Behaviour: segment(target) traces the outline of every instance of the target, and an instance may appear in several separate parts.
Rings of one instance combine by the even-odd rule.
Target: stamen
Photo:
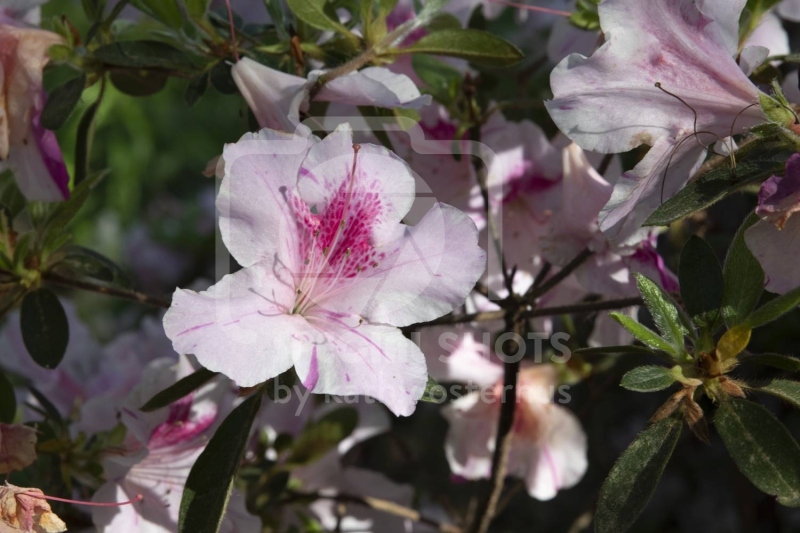
[[[137,494],[133,499],[123,502],[94,502],[82,501],[35,493],[25,492],[21,492],[17,494],[39,499],[57,501],[77,505],[97,507],[119,507],[136,503],[141,501],[145,498],[141,493]]]
[[[545,7],[533,6],[525,4],[521,4],[505,0],[489,0],[491,2],[511,7],[532,11],[561,16],[568,17],[572,16],[572,13]]]
[[[226,2],[228,12],[230,28],[232,45],[234,56],[237,62],[240,60],[238,52],[237,42],[234,23],[232,10],[230,0],[225,0]]]

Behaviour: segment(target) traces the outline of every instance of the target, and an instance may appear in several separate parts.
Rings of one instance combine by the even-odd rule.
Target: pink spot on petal
[[[312,351],[311,361],[308,373],[303,383],[304,387],[305,387],[309,390],[313,390],[317,383],[319,378],[319,373],[317,351],[316,345]]]

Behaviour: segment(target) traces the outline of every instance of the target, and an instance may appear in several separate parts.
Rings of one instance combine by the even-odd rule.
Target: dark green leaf
[[[784,163],[767,160],[737,163],[735,171],[726,166],[712,171],[695,180],[689,182],[686,187],[664,203],[651,214],[644,224],[648,226],[668,225],[672,222],[708,207],[725,197],[737,191],[746,185],[759,182],[783,170]]]
[[[155,94],[163,89],[166,85],[169,77],[163,72],[140,69],[129,69],[111,69],[110,76],[111,81],[116,88],[127,95],[135,97],[143,97]]]
[[[149,412],[157,410],[167,406],[183,398],[206,384],[219,373],[202,368],[181,379],[172,385],[156,394],[139,409],[144,412]]]
[[[515,46],[507,41],[493,34],[479,30],[469,29],[450,29],[428,34],[409,47],[390,51],[391,54],[423,53],[463,58],[474,64],[489,67],[506,67],[518,63],[525,55]]]
[[[787,355],[768,353],[762,354],[750,354],[738,357],[741,362],[750,362],[771,367],[794,372],[800,371],[800,359]]]
[[[0,203],[7,208],[12,219],[16,217],[26,207],[26,200],[20,191],[12,172],[10,171],[0,172]]]
[[[287,5],[295,16],[306,23],[310,26],[322,30],[331,31],[345,35],[352,35],[350,31],[337,21],[332,19],[325,11],[326,4],[326,0],[286,0]]]
[[[221,424],[191,469],[185,485],[180,507],[178,529],[179,533],[217,533],[227,507],[236,474],[249,438],[250,429],[262,402],[262,391],[259,390],[232,411]]]
[[[622,379],[620,385],[624,388],[634,391],[641,392],[652,392],[665,389],[675,382],[675,376],[670,369],[661,366],[651,365],[647,365],[634,368],[625,374]]]
[[[41,123],[43,127],[52,130],[56,130],[62,127],[79,101],[86,84],[86,75],[82,73],[78,76],[69,80],[52,90],[48,96],[41,117]]]
[[[202,19],[205,15],[207,11],[210,0],[183,0],[186,10],[190,17],[197,19]]]
[[[67,225],[77,214],[86,201],[93,188],[107,175],[106,171],[96,173],[85,180],[74,188],[69,199],[63,202],[57,204],[47,218],[44,225],[44,231],[62,231]]]
[[[724,288],[723,273],[714,251],[704,240],[692,235],[685,245],[681,253],[679,268],[679,277],[681,296],[684,306],[697,324],[707,326],[712,329],[718,318],[722,303]]]
[[[223,94],[234,94],[238,92],[238,88],[231,74],[231,67],[226,61],[220,61],[210,70],[210,79],[211,83],[217,90]]]
[[[90,155],[94,129],[94,121],[98,110],[102,102],[104,93],[102,90],[98,97],[84,112],[79,122],[76,134],[75,153],[75,167],[73,185],[77,187],[83,183],[84,179],[88,176],[90,168]]]
[[[273,401],[280,401],[286,399],[291,395],[293,387],[297,379],[297,374],[293,367],[268,381],[265,386],[265,392],[268,398]]]
[[[433,56],[421,54],[412,56],[412,65],[415,72],[425,85],[424,89],[431,94],[438,101],[446,104],[454,102],[459,93],[461,84],[463,80],[463,74],[459,71],[437,58]]]
[[[65,353],[69,339],[69,329],[66,314],[57,296],[50,289],[41,288],[27,294],[23,300],[20,313],[20,321],[23,341],[29,354],[36,363],[45,368],[54,369],[61,361]]]
[[[800,303],[800,287],[777,297],[771,300],[755,311],[748,317],[744,321],[742,324],[752,329],[764,325],[777,319],[789,312],[795,310]]]
[[[113,283],[124,286],[130,286],[130,280],[122,268],[104,256],[90,249],[76,245],[70,245],[64,249],[63,256],[54,267],[57,271],[65,270],[71,275],[77,277],[90,277],[108,283]]]
[[[715,423],[718,431],[736,464],[745,476],[758,488],[765,493],[776,496],[780,504],[795,507],[800,505],[800,448],[788,431],[767,409],[760,405],[746,400],[731,399],[722,403],[716,412]]]
[[[358,422],[358,413],[354,408],[343,407],[333,411],[318,420],[312,421],[295,441],[290,455],[286,462],[290,465],[303,465],[312,462],[337,445],[342,440],[348,437],[354,430]]]
[[[16,399],[13,386],[8,379],[4,372],[0,371],[0,423],[9,424],[13,422],[16,414]]]
[[[681,420],[670,417],[657,422],[639,434],[635,441],[627,448],[616,462],[604,483],[600,491],[595,518],[597,533],[623,533],[633,524],[644,509],[652,496],[680,436],[683,424]]]
[[[764,392],[780,398],[790,403],[796,408],[800,408],[800,383],[794,381],[784,380],[774,380],[768,384],[754,389],[757,391]]]
[[[32,385],[27,387],[42,408],[49,419],[60,424],[63,423],[63,419],[60,413],[53,403],[40,391]]]
[[[611,312],[610,316],[623,326],[623,327],[637,339],[651,348],[665,352],[675,358],[678,354],[676,348],[647,327],[637,322],[633,319],[621,313]]]
[[[99,20],[102,18],[106,3],[106,0],[82,0],[82,4],[84,11],[86,15],[89,20]]]
[[[105,64],[118,67],[133,68],[152,68],[175,69],[179,70],[191,66],[191,58],[184,52],[168,44],[157,41],[141,40],[137,41],[121,41],[101,46],[94,51],[94,57]]]
[[[180,29],[183,24],[183,17],[176,0],[130,0],[131,4],[154,18],[175,29]]]
[[[745,320],[757,305],[763,291],[765,278],[763,270],[760,264],[747,247],[744,238],[745,232],[760,218],[752,213],[740,227],[727,253],[724,265],[724,287],[722,313],[726,323],[729,328],[736,326]]]
[[[674,347],[676,353],[680,353],[684,348],[684,329],[680,321],[678,310],[667,295],[651,280],[636,272],[635,276],[638,288],[648,309],[664,339]]]
[[[426,387],[419,401],[441,404],[447,399],[447,390],[439,384],[436,380],[429,375],[427,380]]]
[[[618,346],[610,346],[590,347],[574,350],[573,353],[585,355],[616,355],[633,354],[652,355],[655,353],[649,348],[636,345],[622,345]]]
[[[206,72],[192,79],[188,84],[185,93],[184,98],[187,104],[191,107],[204,95],[208,87],[210,74]]]

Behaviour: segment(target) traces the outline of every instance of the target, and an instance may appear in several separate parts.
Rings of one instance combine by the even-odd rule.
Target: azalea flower
[[[773,176],[762,184],[758,196],[758,204],[756,212],[762,219],[747,230],[744,236],[747,246],[759,261],[766,274],[766,288],[775,293],[785,293],[800,286],[800,273],[792,259],[797,255],[800,242],[800,216],[791,216],[800,211],[800,154],[794,154],[787,160],[785,176]]]
[[[36,459],[36,452],[35,448],[37,440],[36,431],[34,428],[19,424],[0,424],[0,473],[7,474],[12,471],[21,470],[34,463]]]
[[[0,0],[0,23],[10,20],[21,21],[33,25],[38,25],[40,22],[40,6],[49,0]]]
[[[320,394],[365,394],[381,400],[397,415],[409,415],[423,391],[427,380],[423,355],[397,328],[444,315],[463,302],[484,269],[485,256],[477,243],[477,228],[467,216],[448,205],[436,204],[415,227],[399,223],[414,201],[414,179],[407,165],[388,150],[374,145],[353,145],[351,129],[346,124],[320,142],[265,129],[225,148],[223,159],[224,176],[217,202],[222,237],[233,256],[244,268],[201,293],[178,289],[164,320],[165,330],[177,353],[193,353],[204,367],[222,372],[242,386],[255,386],[294,367],[305,388]]]
[[[518,377],[517,388],[517,404],[512,432],[512,442],[508,460],[508,475],[523,479],[530,495],[539,500],[551,500],[559,490],[574,486],[583,476],[587,468],[586,437],[578,419],[565,407],[551,402],[556,383],[555,367],[551,365],[537,365],[522,368]],[[444,408],[443,413],[450,425],[445,447],[447,458],[453,473],[469,479],[489,478],[503,390],[502,378],[497,379],[498,372],[487,371],[483,379],[474,383],[484,389],[463,396]],[[452,355],[447,359],[450,366],[475,364],[473,360],[462,359],[457,355]]]
[[[3,82],[0,88],[0,171],[11,169],[20,189],[27,199],[39,201],[61,201],[69,196],[68,182],[69,178],[55,134],[42,126],[40,121],[45,101],[45,96],[42,85],[42,70],[49,60],[48,51],[51,46],[62,43],[62,38],[57,34],[31,27],[11,19],[8,16],[20,14],[21,2],[15,2],[6,6],[0,5],[0,78]]]
[[[279,71],[244,57],[233,66],[232,74],[234,81],[256,117],[261,127],[293,132],[300,122],[300,112],[307,110],[310,98],[310,92],[324,71],[312,71],[307,79]],[[369,67],[360,71],[337,77],[325,83],[314,96],[314,100],[361,106],[419,109],[432,101],[430,95],[421,95],[413,81],[404,75],[394,73],[384,67]]]
[[[778,4],[777,10],[780,16],[788,20],[796,22],[800,22],[800,0],[783,0]]]
[[[599,5],[600,22],[606,41],[590,58],[572,54],[557,66],[550,77],[554,98],[545,104],[560,130],[584,149],[606,153],[626,152],[643,144],[652,146],[640,163],[616,183],[613,195],[600,218],[600,228],[616,241],[623,241],[637,231],[641,223],[662,201],[676,193],[704,159],[707,145],[766,121],[758,105],[760,92],[747,78],[734,60],[738,47],[738,19],[745,2],[725,0],[654,2],[631,0],[606,0]]]
[[[128,396],[121,409],[121,421],[129,430],[122,450],[108,453],[103,465],[108,481],[95,492],[93,502],[124,502],[135,500],[129,505],[114,507],[94,507],[92,513],[94,523],[100,532],[114,532],[169,533],[176,530],[183,489],[191,468],[226,411],[231,407],[233,394],[229,384],[219,379],[163,409],[152,413],[142,413],[137,409],[158,392],[193,372],[195,367],[184,356],[176,363],[172,357],[153,360],[144,371],[141,383]],[[260,530],[260,520],[244,511],[243,496],[235,491],[220,531],[245,533]],[[140,502],[135,501],[140,493],[143,497]]]

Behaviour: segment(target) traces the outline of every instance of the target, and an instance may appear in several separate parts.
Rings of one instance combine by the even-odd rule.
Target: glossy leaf
[[[675,376],[669,368],[653,365],[646,365],[634,368],[625,374],[622,379],[620,385],[626,389],[638,392],[652,392],[662,390],[672,385],[675,381]]]
[[[66,314],[57,296],[47,288],[41,288],[27,294],[23,300],[20,313],[20,321],[23,341],[28,352],[34,361],[42,367],[50,369],[57,367],[65,354],[69,339],[69,329]]]
[[[785,314],[795,310],[800,303],[800,287],[782,295],[778,296],[765,304],[750,315],[742,324],[748,327],[755,328],[776,320]]]
[[[164,72],[140,69],[112,69],[110,72],[110,80],[116,88],[125,94],[135,97],[143,97],[155,94],[165,88],[169,77]]]
[[[745,476],[758,488],[765,493],[776,496],[779,503],[789,506],[800,506],[800,448],[784,425],[779,422],[767,409],[756,403],[747,400],[731,399],[722,403],[718,409],[715,418],[715,425],[734,461]]]
[[[687,311],[697,324],[713,328],[719,317],[723,298],[724,287],[723,272],[715,253],[704,240],[693,235],[684,246],[680,256],[679,277],[681,298]]]
[[[183,17],[176,0],[130,0],[131,4],[154,18],[175,29],[180,29],[183,24]]]
[[[326,4],[326,0],[286,0],[287,5],[295,16],[306,23],[310,26],[322,30],[331,31],[345,35],[353,35],[347,28],[337,21],[329,17],[325,10]]]
[[[175,402],[197,390],[219,374],[204,368],[202,368],[181,379],[169,387],[161,391],[155,395],[139,409],[144,412],[150,412],[167,406]]]
[[[51,91],[47,97],[41,117],[41,125],[47,129],[54,130],[60,129],[69,117],[79,101],[85,87],[87,78],[85,74],[81,73],[80,75],[65,82]]]
[[[763,292],[765,277],[764,272],[760,264],[747,247],[744,238],[745,231],[760,219],[755,214],[751,214],[742,224],[730,246],[724,262],[724,285],[722,311],[723,316],[728,327],[732,327],[742,322],[755,308]]]
[[[675,418],[669,417],[654,424],[639,434],[636,439],[623,453],[614,465],[600,491],[595,519],[597,533],[621,533],[630,528],[644,509],[651,498],[676,445],[681,433],[683,422]]]
[[[525,55],[515,46],[507,41],[493,34],[479,30],[469,29],[450,29],[428,34],[407,48],[391,50],[392,54],[420,53],[449,56],[465,59],[476,65],[492,67],[506,67],[518,63]]]
[[[674,357],[678,355],[677,350],[669,343],[647,327],[637,322],[632,318],[620,313],[613,312],[609,315],[624,327],[632,335],[648,347],[665,352]]]
[[[251,427],[262,402],[262,391],[259,390],[234,409],[221,424],[200,455],[191,470],[186,482],[180,506],[178,529],[178,533],[196,533],[217,532],[224,516],[233,486],[234,480],[248,442]]]
[[[140,40],[136,41],[120,41],[98,47],[93,54],[96,59],[108,65],[129,68],[146,68],[183,69],[191,65],[191,59],[186,53],[168,44],[159,41]]]

